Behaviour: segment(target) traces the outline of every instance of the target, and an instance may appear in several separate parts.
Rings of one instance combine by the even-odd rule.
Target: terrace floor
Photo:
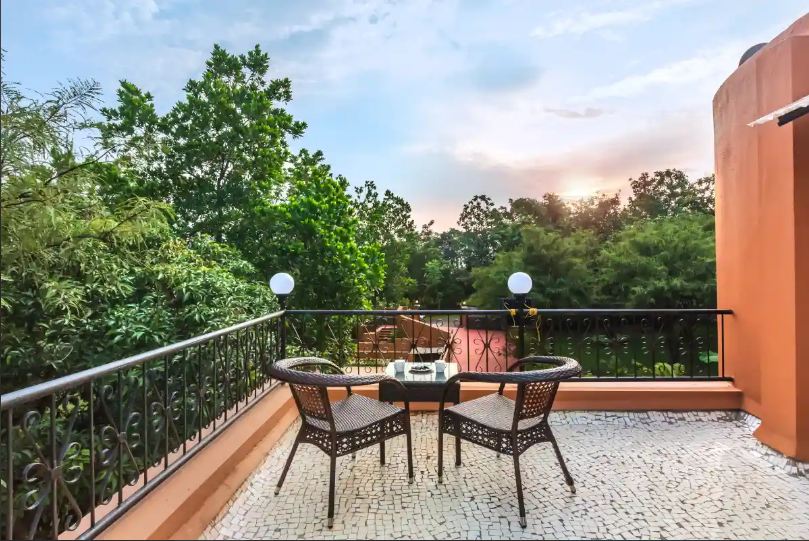
[[[338,460],[335,528],[326,529],[328,457],[313,446],[301,445],[281,493],[274,497],[273,490],[298,427],[296,422],[205,532],[203,538],[348,538],[466,538],[470,539],[527,538],[809,538],[809,478],[805,469],[774,456],[752,437],[753,421],[728,412],[668,413],[553,412],[550,421],[579,491],[574,495],[567,490],[549,444],[538,444],[521,457],[529,528],[520,529],[511,457],[496,458],[495,453],[467,443],[463,445],[463,467],[454,467],[453,440],[446,442],[444,485],[437,484],[436,443],[437,416],[433,413],[413,414],[415,483],[407,484],[404,436],[388,441],[387,466],[379,465],[377,447],[359,452],[354,462],[349,456]]]

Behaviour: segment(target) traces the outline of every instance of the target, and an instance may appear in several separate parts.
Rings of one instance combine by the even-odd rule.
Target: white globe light
[[[277,273],[270,278],[269,285],[272,291],[276,295],[289,295],[294,288],[295,283],[293,277],[287,273]]]
[[[516,272],[511,275],[508,280],[508,288],[510,292],[516,295],[524,295],[530,292],[532,285],[532,279],[527,273],[521,272]]]

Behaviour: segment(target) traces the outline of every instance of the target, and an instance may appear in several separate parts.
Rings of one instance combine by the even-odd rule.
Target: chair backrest
[[[331,417],[331,408],[326,388],[321,386],[298,384],[289,384],[299,411],[302,417],[311,417],[328,421]]]
[[[516,400],[516,408],[515,413],[518,420],[533,418],[540,416],[546,419],[549,414],[559,385],[559,381],[539,381],[541,382],[525,383],[519,384]]]
[[[515,430],[522,419],[533,419],[541,416],[543,421],[547,419],[550,412],[561,380],[581,374],[581,367],[577,361],[568,357],[550,356],[530,356],[519,360],[511,367],[505,381],[502,376],[498,378],[501,382],[499,393],[502,394],[505,383],[517,383],[517,394],[515,402],[514,421]],[[548,364],[554,366],[548,369],[514,372],[515,369],[519,369],[536,364]]]
[[[328,395],[328,387],[345,386],[349,393],[351,385],[364,385],[378,382],[390,378],[383,374],[355,375],[344,374],[339,366],[328,360],[314,357],[280,359],[268,367],[270,377],[288,383],[302,418],[311,418],[327,421],[333,431],[334,425],[331,406]]]

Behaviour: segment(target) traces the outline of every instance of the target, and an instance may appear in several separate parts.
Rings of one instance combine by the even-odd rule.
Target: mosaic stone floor
[[[381,538],[412,539],[591,538],[809,538],[809,478],[805,469],[772,457],[751,435],[751,422],[728,412],[676,413],[553,412],[550,421],[577,487],[576,495],[568,491],[549,444],[538,444],[521,457],[529,528],[520,529],[511,457],[496,458],[495,453],[469,444],[463,444],[463,467],[453,466],[453,441],[446,442],[444,485],[436,484],[436,414],[413,414],[415,483],[407,484],[404,436],[388,441],[387,466],[379,465],[377,447],[360,451],[354,461],[349,457],[338,458],[335,528],[326,529],[328,457],[313,446],[301,445],[281,493],[274,497],[273,490],[298,427],[294,425],[204,533],[203,538],[285,539],[308,538],[350,539]]]

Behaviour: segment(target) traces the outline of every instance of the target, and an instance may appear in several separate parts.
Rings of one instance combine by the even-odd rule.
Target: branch
[[[64,243],[71,240],[93,239],[100,240],[106,240],[116,230],[124,224],[130,221],[149,210],[148,208],[142,208],[131,213],[111,228],[101,233],[97,234],[86,233],[73,236],[66,237],[57,242],[47,245],[46,248],[55,248],[60,246]]]
[[[26,204],[34,202],[45,203],[48,201],[47,199],[32,198],[28,199],[22,200],[16,202],[5,204],[0,205],[0,208],[7,208]],[[20,198],[22,197],[24,196],[20,196]]]
[[[114,149],[114,147],[111,147],[103,152],[99,155],[91,159],[83,161],[65,170],[58,172],[51,177],[46,180],[43,185],[47,186],[55,180],[63,176],[81,168],[87,165],[99,163],[100,161]]]

